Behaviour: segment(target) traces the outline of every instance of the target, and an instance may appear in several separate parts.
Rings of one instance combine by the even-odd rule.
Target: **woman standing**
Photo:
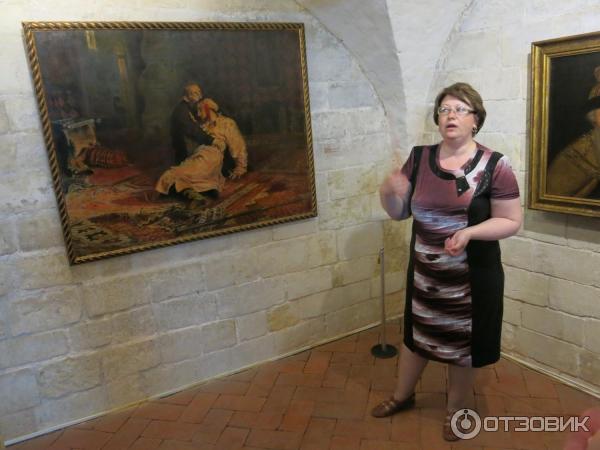
[[[506,157],[479,144],[473,139],[484,123],[486,114],[480,94],[466,83],[456,83],[442,90],[436,98],[433,118],[443,139],[439,144],[414,148],[403,167],[393,171],[380,188],[381,203],[390,217],[397,220],[407,219],[412,213],[414,221],[407,281],[407,290],[404,319],[404,340],[400,355],[398,384],[392,397],[373,409],[374,417],[385,417],[414,406],[414,388],[428,361],[433,360],[448,363],[449,383],[446,420],[443,429],[444,440],[458,440],[450,426],[450,419],[457,410],[464,407],[467,395],[472,389],[476,368],[491,364],[499,360],[504,278],[498,240],[515,234],[520,228],[522,218],[517,181]]]

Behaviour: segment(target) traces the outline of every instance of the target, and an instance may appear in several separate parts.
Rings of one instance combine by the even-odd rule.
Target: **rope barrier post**
[[[381,336],[381,343],[372,347],[371,351],[372,355],[378,358],[390,358],[396,356],[398,350],[392,345],[388,345],[386,337],[386,322],[385,299],[385,271],[384,252],[384,248],[381,248],[379,252],[379,260],[381,272],[381,312],[382,316],[381,325],[382,329]]]

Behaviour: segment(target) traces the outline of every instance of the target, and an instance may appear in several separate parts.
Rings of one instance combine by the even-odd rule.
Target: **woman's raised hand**
[[[400,168],[397,168],[390,174],[384,183],[382,187],[382,191],[386,191],[384,193],[390,194],[394,194],[399,197],[404,198],[408,192],[410,188],[410,183],[408,179],[402,172]]]
[[[400,168],[397,168],[389,175],[380,187],[380,197],[382,205],[391,218],[398,220],[404,219],[410,216],[409,206],[411,190],[411,184],[407,177],[402,172]]]

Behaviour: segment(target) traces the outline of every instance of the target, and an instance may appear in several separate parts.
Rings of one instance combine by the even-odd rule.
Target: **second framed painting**
[[[303,23],[144,23],[29,22],[23,24],[25,37],[70,263],[83,262],[310,217],[317,215],[304,33]]]
[[[531,142],[529,172],[529,206],[534,209],[588,216],[600,217],[600,33],[588,34],[536,42],[532,43],[532,75]]]

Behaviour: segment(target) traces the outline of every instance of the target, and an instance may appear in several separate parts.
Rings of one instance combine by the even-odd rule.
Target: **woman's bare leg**
[[[466,407],[466,403],[473,390],[474,381],[476,373],[476,368],[470,367],[464,367],[448,364],[448,373],[449,379],[447,408],[449,411]]]
[[[398,382],[393,395],[394,399],[401,401],[409,397],[414,391],[417,383],[422,373],[428,362],[428,360],[413,352],[403,343],[401,348],[398,367]]]

